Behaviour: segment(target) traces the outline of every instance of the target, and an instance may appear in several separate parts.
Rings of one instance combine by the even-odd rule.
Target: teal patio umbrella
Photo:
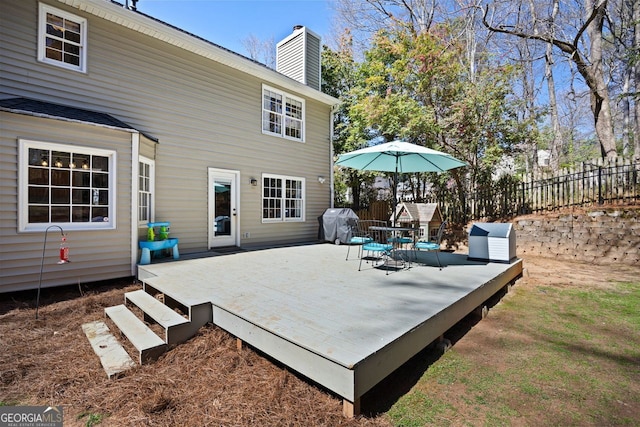
[[[401,141],[392,141],[341,154],[335,164],[360,170],[371,171],[394,172],[393,207],[395,227],[396,190],[398,173],[433,172],[441,172],[460,167],[467,166],[467,163],[457,159],[448,154],[422,146]]]

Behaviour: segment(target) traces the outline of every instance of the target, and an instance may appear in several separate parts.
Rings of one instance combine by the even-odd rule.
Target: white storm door
[[[208,189],[208,219],[208,244],[209,248],[225,246],[239,246],[238,234],[239,222],[238,202],[239,198],[238,184],[239,178],[239,171],[226,170],[209,168]]]

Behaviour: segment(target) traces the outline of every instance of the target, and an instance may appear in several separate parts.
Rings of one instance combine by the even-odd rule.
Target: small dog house
[[[474,223],[469,231],[469,252],[468,259],[509,263],[516,258],[516,240],[515,231],[511,223]]]
[[[443,218],[437,203],[413,203],[405,202],[397,205],[394,215],[391,216],[390,221],[392,224],[395,216],[395,223],[397,226],[410,227],[419,227],[419,233],[417,237],[424,240],[432,240],[436,238],[438,230],[443,221]]]

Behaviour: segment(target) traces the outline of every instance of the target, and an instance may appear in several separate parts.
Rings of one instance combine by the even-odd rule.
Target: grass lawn
[[[626,277],[629,281],[612,280],[618,267],[589,268],[585,265],[559,266],[556,261],[536,260],[525,277],[489,312],[489,316],[476,325],[446,353],[428,368],[412,390],[399,399],[388,412],[389,419],[397,426],[450,425],[561,425],[565,426],[640,425],[640,280]]]

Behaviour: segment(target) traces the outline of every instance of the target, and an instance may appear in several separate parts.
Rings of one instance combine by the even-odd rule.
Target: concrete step
[[[103,367],[109,378],[117,377],[121,373],[137,365],[118,341],[110,332],[106,324],[101,321],[94,321],[82,325],[82,329],[89,341],[94,351],[98,356]]]
[[[187,332],[189,328],[186,328],[190,321],[143,290],[141,289],[134,291],[125,293],[125,304],[128,302],[133,304],[142,310],[145,316],[144,320],[147,321],[153,320],[165,329],[165,341],[170,347],[184,341],[191,337]]]
[[[168,345],[159,337],[141,320],[124,305],[105,308],[105,313],[115,324],[139,352],[139,361],[141,365],[156,358],[167,351]]]

